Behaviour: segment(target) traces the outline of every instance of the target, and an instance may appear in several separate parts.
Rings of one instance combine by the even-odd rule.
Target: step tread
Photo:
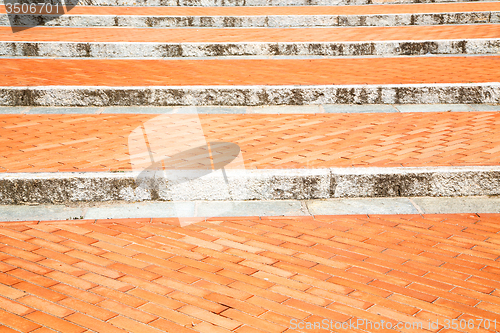
[[[340,85],[463,83],[499,82],[500,72],[500,56],[460,56],[438,57],[423,57],[303,59],[278,59],[176,60],[120,60],[96,59],[0,59],[0,87],[45,86],[107,86],[112,87],[135,86],[214,86],[283,85]]]
[[[446,3],[422,4],[378,5],[346,6],[307,6],[285,7],[197,7],[126,7],[112,6],[108,7],[104,6],[76,6],[66,13],[70,15],[116,15],[133,16],[137,15],[144,16],[262,16],[285,15],[362,15],[428,13],[479,12],[496,11],[500,10],[500,2],[475,2],[471,3]],[[5,5],[0,5],[0,13],[6,13]]]
[[[193,139],[202,142],[224,141],[236,144],[240,147],[246,169],[263,168],[316,168],[360,166],[385,167],[406,166],[404,167],[498,165],[500,161],[500,137],[490,133],[500,133],[500,112],[432,112],[426,113],[317,114],[259,115],[254,114],[236,115],[176,114],[164,115],[125,114],[105,115],[90,114],[82,115],[0,115],[0,128],[4,139],[0,139],[0,168],[1,172],[91,171],[132,170],[129,153],[138,154],[128,137],[136,130],[145,125],[149,144],[155,156],[161,156],[166,142],[173,140],[167,133],[175,133],[176,147],[193,146]],[[185,130],[190,122],[199,123],[203,134],[200,138],[194,138],[193,129]],[[238,170],[242,165],[234,165]],[[153,133],[166,133],[159,136]]]
[[[59,42],[115,42],[136,43],[140,42],[177,43],[232,43],[255,42],[336,42],[385,41],[402,41],[485,39],[500,39],[500,24],[483,24],[481,25],[469,25],[377,27],[305,28],[247,28],[173,29],[165,28],[152,30],[147,28],[79,28],[37,27],[13,33],[10,27],[0,27],[0,41]]]

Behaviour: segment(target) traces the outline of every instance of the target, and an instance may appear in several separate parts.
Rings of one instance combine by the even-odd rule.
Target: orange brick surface
[[[204,137],[203,142],[222,141],[237,144],[241,150],[245,168],[312,168],[370,166],[449,166],[498,165],[500,161],[500,136],[493,134],[500,132],[500,112],[437,112],[433,113],[410,113],[262,115],[255,114],[233,115],[199,115]],[[103,115],[26,115],[0,115],[0,168],[1,172],[87,171],[131,170],[131,161],[129,153],[129,137],[133,131],[148,121],[154,120],[157,115]],[[170,130],[172,124],[193,118],[192,115],[162,115]],[[188,130],[177,137],[178,142],[191,142],[192,134]],[[81,236],[73,240],[86,243],[87,239]],[[56,234],[64,237],[64,231]],[[161,135],[154,140],[162,140]]]
[[[0,86],[46,86],[63,85],[86,86],[145,86],[226,85],[300,85],[389,84],[452,83],[500,82],[500,56],[450,56],[448,57],[418,57],[326,59],[299,60],[283,59],[207,60],[146,60],[56,59],[0,59]]]
[[[470,322],[475,327],[461,332],[497,332],[500,324],[500,279],[499,250],[500,214],[444,214],[440,215],[358,215],[348,216],[211,218],[182,228],[176,219],[142,219],[62,221],[0,222],[0,263],[6,264],[0,275],[0,332],[43,332],[53,330],[65,332],[254,332],[331,332],[327,330],[295,329],[298,323],[330,322],[347,323],[359,320],[390,323],[421,323],[422,328],[387,330],[393,332],[459,332],[445,329],[453,320]],[[360,327],[349,332],[376,332],[380,331]],[[61,261],[62,257],[74,257],[73,261]],[[429,327],[429,321],[438,322],[437,327]],[[74,255],[81,252],[88,256]]]
[[[500,30],[496,24],[486,24],[482,25],[461,25],[384,27],[301,28],[239,28],[185,29],[114,28],[99,28],[37,27],[13,33],[11,27],[0,27],[0,41],[47,41],[70,42],[152,42],[175,43],[202,43],[269,42],[333,42],[418,40],[480,39],[485,38],[500,38]]]

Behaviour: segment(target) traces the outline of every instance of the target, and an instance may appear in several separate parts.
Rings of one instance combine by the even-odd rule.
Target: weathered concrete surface
[[[334,104],[500,104],[500,83],[492,83],[436,84],[374,85],[304,86],[204,86],[164,87],[88,87],[66,86],[25,87],[0,87],[0,106],[128,106],[240,106]]]
[[[262,170],[226,170],[225,177],[220,170],[212,173],[189,171],[178,171],[167,174],[158,173],[141,174],[137,172],[115,173],[78,173],[0,174],[0,204],[59,203],[122,201],[171,201],[178,202],[198,200],[213,201],[236,200],[302,200],[335,198],[390,197],[496,196],[500,195],[500,166],[494,167],[445,167],[423,168],[361,168]]]
[[[229,17],[219,16],[154,16],[98,15],[74,15],[68,14],[60,16],[52,15],[32,15],[0,14],[0,26],[12,25],[17,26],[91,27],[182,27],[288,27],[357,26],[394,26],[427,25],[470,24],[493,23],[499,23],[500,12],[486,12],[431,13],[397,14],[363,15],[286,15],[248,16],[233,16]]]
[[[453,198],[445,197],[441,198],[423,197],[421,198],[413,198],[412,200],[416,206],[420,208],[423,213],[428,214],[466,213],[500,213],[500,197],[479,197]]]
[[[393,4],[430,3],[465,2],[470,2],[471,0],[387,0],[382,1],[378,0],[64,0],[61,2],[71,4],[99,6],[284,6],[329,5],[355,5],[393,3]],[[57,4],[61,0],[47,0],[46,2]],[[26,0],[27,3],[37,3],[39,0]],[[471,1],[492,1],[490,0],[473,0]],[[4,0],[0,0],[0,4],[4,4]]]
[[[475,166],[470,167],[396,168],[346,168],[331,169],[332,192],[329,196],[338,198],[349,197],[413,197],[428,196],[432,197],[459,196],[500,195],[500,166],[487,167]]]
[[[345,199],[316,200],[311,200],[306,202],[308,210],[311,215],[338,215],[361,214],[419,214],[419,212],[408,198],[355,198]]]
[[[405,104],[401,105],[381,104],[356,105],[350,104],[324,104],[322,105],[292,105],[245,107],[246,106],[197,106],[177,107],[133,106],[89,107],[27,107],[23,106],[13,107],[0,106],[0,114],[103,114],[306,114],[329,113],[393,113],[398,112],[402,113],[411,112],[500,112],[500,105],[476,104]]]
[[[158,58],[181,57],[214,57],[237,56],[367,56],[424,55],[433,54],[437,55],[478,54],[495,54],[500,53],[500,39],[474,39],[470,40],[402,41],[345,42],[317,42],[279,43],[257,42],[220,43],[159,43],[71,42],[48,42],[0,41],[0,56],[19,56],[87,58]]]

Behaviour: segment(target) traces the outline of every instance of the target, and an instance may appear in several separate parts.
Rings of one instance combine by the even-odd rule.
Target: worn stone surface
[[[415,84],[393,85],[313,86],[207,86],[165,87],[59,87],[0,87],[0,106],[138,106],[142,105],[155,106],[239,106],[333,104],[500,104],[500,83],[472,83],[470,84]]]
[[[50,15],[30,15],[0,14],[0,25],[28,26],[81,27],[153,27],[157,28],[180,27],[306,27],[339,26],[392,26],[425,25],[468,24],[489,23],[499,23],[500,12],[463,12],[461,13],[426,13],[404,14],[354,15],[298,15],[234,16],[230,17],[220,16],[136,16],[114,15],[74,15],[68,14],[60,16]]]
[[[433,168],[372,168],[338,169],[332,170],[332,178],[331,197],[341,198],[346,197],[397,197],[430,196],[434,197],[453,196],[500,195],[500,167],[437,167]]]
[[[136,172],[116,173],[74,173],[6,174],[0,175],[0,204],[59,203],[122,201],[169,201],[180,202],[198,200],[214,201],[235,200],[301,200],[334,198],[385,197],[408,197],[479,196],[483,195],[494,196],[500,195],[500,167],[436,167],[432,168],[363,168],[263,170],[226,170],[224,176],[221,170],[210,173],[199,171],[179,171],[167,175],[160,173],[140,174]]]
[[[378,56],[411,55],[421,55],[434,54],[438,55],[461,54],[493,54],[500,53],[500,40],[494,39],[475,39],[469,40],[404,41],[345,42],[321,42],[275,43],[261,42],[211,43],[132,43],[132,48],[130,43],[82,42],[48,42],[0,41],[0,56],[21,56],[87,58],[157,58],[180,57],[214,57],[237,56],[363,56],[374,55]]]
[[[500,197],[477,197],[455,198],[445,197],[441,198],[425,197],[420,198],[413,198],[412,201],[420,208],[423,213],[430,214],[462,213],[468,213],[472,212],[479,213],[500,213]]]
[[[306,202],[308,210],[311,215],[338,215],[361,214],[417,214],[419,213],[408,198],[355,198],[345,199],[316,200],[311,200]]]
[[[105,6],[295,6],[318,5],[328,6],[337,5],[355,5],[378,4],[383,2],[376,0],[79,0],[67,0],[63,3],[76,3],[80,5]],[[465,2],[470,0],[386,0],[382,3],[404,4],[415,3],[435,3],[458,2]],[[46,2],[50,2],[56,5],[61,0],[48,0]],[[39,0],[26,0],[27,3],[37,3]],[[4,0],[0,0],[0,4],[4,4]],[[473,0],[476,1],[491,1],[489,0]]]

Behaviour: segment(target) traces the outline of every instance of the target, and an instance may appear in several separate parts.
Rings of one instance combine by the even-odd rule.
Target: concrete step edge
[[[0,226],[5,226],[14,221],[29,221],[30,224],[39,221],[45,223],[83,223],[113,223],[115,219],[127,219],[146,218],[151,223],[159,223],[152,218],[177,218],[178,221],[169,221],[183,226],[199,222],[215,220],[221,217],[244,217],[271,216],[275,217],[284,216],[297,217],[302,216],[355,215],[406,214],[477,214],[481,216],[485,214],[500,213],[500,197],[477,196],[467,197],[403,197],[347,198],[304,200],[202,201],[191,201],[175,202],[161,201],[127,202],[100,202],[69,204],[0,205]]]
[[[172,86],[150,87],[107,87],[61,86],[14,87],[0,87],[0,106],[168,106],[240,106],[338,104],[500,104],[500,82],[485,83],[429,84],[351,85],[275,86]]]
[[[176,27],[268,27],[329,27],[336,26],[343,27],[366,26],[394,26],[472,24],[493,23],[500,23],[500,11],[492,12],[470,12],[436,13],[392,14],[364,15],[307,15],[301,16],[279,15],[257,16],[147,16],[103,15],[30,15],[0,14],[0,26],[23,26],[32,27],[36,26],[73,27],[151,27],[155,28]]]
[[[62,204],[82,202],[131,201],[182,201],[205,200],[211,201],[230,200],[302,200],[340,198],[417,197],[470,196],[500,196],[500,166],[475,166],[468,167],[337,168],[323,169],[303,169],[225,170],[225,176],[220,169],[210,173],[199,171],[170,170],[167,174],[160,171],[146,173],[138,171],[122,172],[87,172],[33,173],[0,173],[0,204]]]
[[[384,1],[376,0],[63,0],[48,0],[53,4],[67,3],[72,5],[103,6],[188,6],[192,7],[201,6],[209,7],[226,6],[317,6],[354,5],[389,4],[433,3],[468,2],[491,2],[491,0],[382,0]],[[28,3],[38,3],[39,0],[24,0]],[[0,4],[8,3],[9,1],[1,0]]]
[[[336,104],[319,104],[317,105],[310,105],[290,106],[286,105],[278,106],[261,106],[255,107],[237,106],[233,107],[215,106],[161,107],[134,106],[114,107],[0,107],[0,115],[11,114],[41,115],[72,114],[102,115],[121,114],[219,114],[334,114],[343,113],[347,114],[366,113],[413,113],[424,112],[428,113],[447,112],[500,112],[500,105],[478,104],[376,104],[369,105]]]
[[[458,55],[469,54],[476,55],[500,53],[500,39],[488,39],[441,40],[417,41],[412,40],[398,41],[342,42],[260,42],[196,43],[161,43],[153,42],[149,43],[131,42],[52,42],[0,41],[0,56],[10,57],[25,56],[35,57],[88,58],[167,58],[171,57],[180,58],[198,57],[267,56],[400,56],[423,55]]]

